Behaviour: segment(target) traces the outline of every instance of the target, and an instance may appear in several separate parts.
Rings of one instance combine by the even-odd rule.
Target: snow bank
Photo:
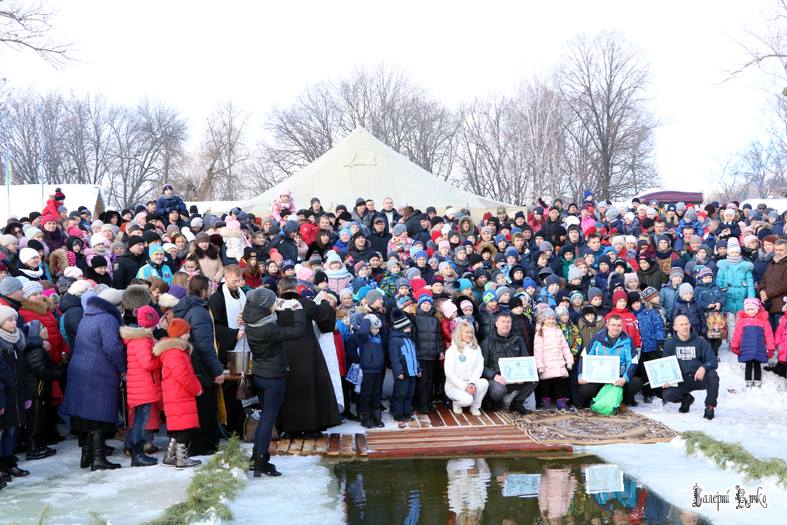
[[[25,478],[17,478],[0,492],[0,522],[36,523],[45,507],[50,506],[47,523],[60,525],[89,523],[91,511],[96,512],[112,523],[133,524],[142,523],[156,517],[167,507],[182,500],[194,469],[180,470],[160,465],[142,468],[129,468],[130,459],[122,455],[122,443],[113,439],[108,442],[119,450],[109,460],[121,463],[122,469],[93,472],[79,468],[80,451],[75,440],[71,439],[57,445],[58,453],[53,457],[38,461],[24,462],[21,466],[31,471],[31,475]]]
[[[259,478],[250,478],[244,490],[229,506],[236,519],[231,523],[255,525],[266,522],[264,516],[275,517],[275,523],[290,523],[330,525],[346,523],[345,513],[338,497],[339,491],[338,483],[327,465],[317,456],[284,456],[271,458],[283,475],[275,478],[263,476]]]
[[[672,442],[649,445],[610,445],[581,447],[586,451],[618,465],[628,474],[654,490],[671,503],[687,510],[696,511],[719,524],[756,524],[781,522],[787,513],[787,500],[784,489],[776,485],[774,480],[746,480],[743,475],[734,470],[723,470],[701,455],[686,456],[684,441],[677,439]],[[746,449],[759,458],[787,457],[787,442],[781,438],[787,419],[787,381],[773,374],[764,371],[762,388],[746,389],[742,364],[737,363],[737,358],[724,347],[720,350],[720,393],[714,421],[703,420],[704,402],[704,391],[695,392],[696,399],[689,414],[679,414],[677,404],[664,405],[657,399],[650,405],[640,404],[635,411],[665,424],[678,431],[700,430],[717,439],[730,442],[740,442]],[[734,503],[723,505],[719,511],[707,504],[697,509],[691,507],[694,483],[699,483],[705,493],[734,491],[735,485],[740,485],[750,494],[761,485],[767,497],[767,509],[757,506],[736,510]]]

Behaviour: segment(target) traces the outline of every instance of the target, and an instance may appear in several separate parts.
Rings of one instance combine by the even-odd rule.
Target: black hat
[[[430,206],[426,208],[426,213],[436,213],[436,211],[435,207],[431,206]]]
[[[90,264],[92,268],[96,269],[94,268],[106,267],[107,265],[107,261],[105,257],[98,255],[94,255],[91,260]]]
[[[509,300],[509,304],[508,305],[510,309],[513,309],[520,306],[523,306],[522,300],[518,297],[514,296]]]
[[[39,241],[35,239],[29,239],[27,243],[27,247],[35,250],[40,251],[44,250],[44,245]]]
[[[365,205],[366,204],[366,200],[364,198],[360,197],[359,196],[356,200],[355,205],[356,207],[361,205]]]
[[[314,275],[313,281],[315,286],[327,281],[328,279],[327,274],[322,270],[317,270]]]
[[[143,241],[148,244],[152,242],[159,242],[161,239],[160,235],[153,229],[148,229],[150,230],[145,230],[142,236]]]
[[[432,227],[437,226],[435,225],[441,224],[445,222],[443,218],[437,215],[431,219],[430,222]]]
[[[398,309],[395,309],[392,313],[392,324],[394,329],[398,330],[402,330],[410,326],[411,322],[405,313]]]
[[[129,237],[127,243],[127,247],[130,248],[135,245],[138,244],[144,244],[145,240],[144,241],[143,237],[134,235],[134,236]]]

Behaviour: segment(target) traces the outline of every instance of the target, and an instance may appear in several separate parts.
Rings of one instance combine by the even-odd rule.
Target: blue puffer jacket
[[[700,307],[703,312],[708,311],[708,306],[711,304],[720,303],[723,307],[726,301],[726,296],[719,286],[712,282],[710,284],[698,283],[694,290],[696,302]]]
[[[706,335],[706,325],[704,313],[694,299],[688,302],[678,296],[675,302],[672,312],[672,317],[673,321],[678,315],[683,315],[687,316],[694,332],[702,336]]]
[[[176,210],[183,215],[188,215],[188,211],[184,202],[181,197],[173,195],[171,196],[161,195],[156,202],[156,213],[165,218],[172,211]]]
[[[664,325],[661,316],[657,310],[651,308],[643,307],[636,313],[642,345],[642,352],[645,353],[656,351],[661,343],[663,344],[665,337]]]
[[[122,321],[117,307],[93,294],[83,301],[84,315],[79,325],[68,368],[68,380],[62,409],[64,414],[102,422],[116,422],[118,413],[119,388],[121,381],[121,374],[126,371],[126,354],[119,333],[119,329]]]
[[[385,356],[381,338],[379,334],[375,335],[370,335],[371,324],[370,320],[364,318],[360,320],[358,328],[354,335],[357,346],[360,368],[365,372],[374,373],[380,373],[384,371],[385,367]]]
[[[415,344],[409,334],[398,330],[393,330],[390,335],[388,342],[388,347],[393,375],[395,379],[400,375],[407,377],[416,377],[420,370]]]
[[[639,359],[639,355],[633,344],[632,340],[625,331],[621,333],[615,341],[611,341],[606,328],[602,328],[596,335],[592,341],[582,352],[581,357],[583,358],[587,355],[620,356],[620,374],[628,383],[635,373],[638,366]],[[581,379],[583,359],[580,358],[578,372]]]
[[[665,311],[670,316],[670,320],[672,319],[671,315],[677,298],[678,298],[678,292],[677,288],[673,288],[670,283],[667,283],[662,286],[659,293],[660,299],[660,303],[663,307]]]
[[[718,262],[718,271],[716,279],[716,284],[725,292],[726,300],[724,307],[724,312],[735,313],[743,309],[743,299],[755,297],[753,274],[753,263],[743,260],[736,263],[732,263],[726,259]]]

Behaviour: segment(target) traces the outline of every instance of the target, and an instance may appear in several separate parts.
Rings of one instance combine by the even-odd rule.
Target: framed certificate
[[[538,382],[538,374],[535,361],[535,357],[518,357],[514,358],[499,358],[498,362],[501,374],[507,383],[516,384],[514,383],[534,382]]]
[[[506,476],[502,490],[503,497],[537,497],[539,493],[541,474],[510,473]]]
[[[621,377],[620,370],[620,356],[589,355],[585,355],[583,358],[582,371],[582,379],[589,383],[601,383],[608,384],[613,383]]]
[[[592,465],[585,467],[584,471],[585,475],[585,485],[586,493],[591,494],[618,492],[623,492],[624,488],[624,476],[622,471],[618,466],[611,464],[600,464],[598,465]]]
[[[645,368],[651,388],[657,388],[667,384],[676,384],[683,381],[683,376],[676,356],[673,355],[645,362]]]

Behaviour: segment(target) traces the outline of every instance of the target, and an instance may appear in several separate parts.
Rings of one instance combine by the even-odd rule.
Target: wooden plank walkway
[[[272,442],[269,449],[271,455],[319,455],[336,459],[372,459],[523,453],[544,453],[562,455],[573,452],[571,446],[539,444],[531,440],[527,434],[517,427],[506,412],[484,412],[479,416],[473,416],[468,413],[455,414],[446,406],[438,405],[437,410],[426,415],[416,414],[405,428],[391,427],[352,434],[327,433],[318,439],[285,439]]]

